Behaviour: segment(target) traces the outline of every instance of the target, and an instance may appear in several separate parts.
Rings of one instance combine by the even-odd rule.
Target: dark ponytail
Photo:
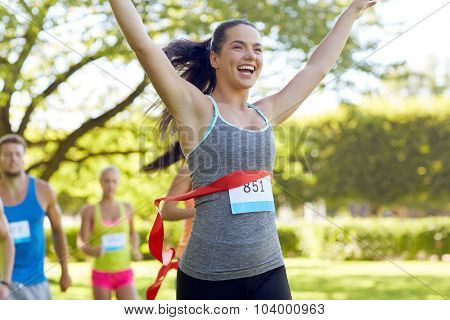
[[[255,26],[246,20],[240,19],[232,19],[221,23],[214,32],[212,37],[204,41],[200,42],[191,41],[186,39],[176,40],[170,43],[163,50],[176,70],[180,73],[180,76],[195,86],[205,94],[211,94],[216,86],[216,79],[215,70],[210,63],[210,52],[212,51],[219,54],[226,39],[226,30],[237,25],[248,25],[256,29]],[[164,136],[168,129],[174,134],[176,125],[175,120],[166,108],[164,108],[159,121],[159,129],[161,136]],[[149,109],[153,109],[163,105],[162,99],[158,99]]]
[[[143,167],[143,171],[149,173],[151,173],[155,171],[164,169],[180,160],[184,158],[181,147],[179,141],[175,143],[162,155],[149,164]]]
[[[216,86],[216,79],[215,72],[210,63],[210,47],[211,39],[201,42],[196,42],[185,39],[177,40],[170,43],[163,50],[176,70],[179,72],[180,76],[197,87],[201,91],[205,94],[210,94]],[[168,110],[164,107],[159,122],[159,131],[163,137],[168,129],[174,134],[176,124],[173,117]],[[161,106],[164,103],[159,98],[151,107],[151,109]]]

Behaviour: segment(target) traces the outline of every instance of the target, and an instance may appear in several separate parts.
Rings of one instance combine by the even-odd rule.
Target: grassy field
[[[395,265],[387,261],[379,262],[347,262],[323,261],[298,258],[285,259],[293,298],[299,300],[332,299],[353,299],[357,300],[376,299],[441,299],[450,297],[450,262],[416,261],[395,261]],[[92,299],[90,283],[90,263],[71,263],[69,267],[73,282],[72,287],[65,293],[61,293],[58,286],[59,272],[59,265],[46,264],[47,274],[50,280],[53,299]],[[132,263],[140,299],[145,298],[145,289],[155,278],[159,265],[153,261]],[[161,288],[158,298],[162,300],[175,299],[175,278],[176,272],[172,270]]]

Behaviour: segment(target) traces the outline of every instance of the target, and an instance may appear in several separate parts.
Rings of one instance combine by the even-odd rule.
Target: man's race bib
[[[13,239],[15,244],[26,243],[31,241],[31,237],[30,228],[29,222],[26,220],[22,220],[24,221],[21,221],[9,223],[9,230]]]
[[[125,247],[126,241],[126,237],[125,233],[116,233],[114,234],[107,234],[102,236],[102,248],[104,252],[109,252],[123,250]]]
[[[268,176],[249,183],[234,189],[230,189],[229,192],[232,214],[236,214],[254,212],[270,211],[275,212],[274,200],[272,191],[271,178]]]

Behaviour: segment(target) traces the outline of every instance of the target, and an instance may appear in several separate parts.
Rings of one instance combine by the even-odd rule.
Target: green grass
[[[292,295],[294,299],[302,300],[331,299],[352,299],[356,300],[379,299],[441,299],[450,297],[450,262],[418,261],[395,261],[396,266],[387,261],[379,262],[343,262],[314,260],[301,258],[285,258]],[[65,293],[60,293],[58,284],[59,274],[59,265],[46,264],[47,273],[51,284],[52,299],[92,299],[90,280],[90,273],[91,267],[89,263],[71,263],[69,267],[73,283],[71,288]],[[154,280],[159,266],[155,261],[132,263],[140,299],[145,298],[146,287]],[[162,300],[175,299],[175,278],[176,272],[172,270],[161,287],[158,298]]]

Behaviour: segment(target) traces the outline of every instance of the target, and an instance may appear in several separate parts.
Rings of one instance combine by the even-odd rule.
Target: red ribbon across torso
[[[184,194],[174,196],[157,198],[153,201],[157,209],[157,215],[149,236],[148,243],[149,251],[153,257],[162,263],[155,282],[147,289],[146,296],[147,300],[154,300],[164,279],[170,270],[178,268],[178,261],[174,261],[175,252],[175,248],[170,248],[165,252],[163,252],[164,229],[162,216],[159,207],[161,201],[185,201],[197,197],[236,188],[267,176],[272,175],[272,172],[257,170],[239,170],[226,175],[216,180],[210,184],[196,189]]]

